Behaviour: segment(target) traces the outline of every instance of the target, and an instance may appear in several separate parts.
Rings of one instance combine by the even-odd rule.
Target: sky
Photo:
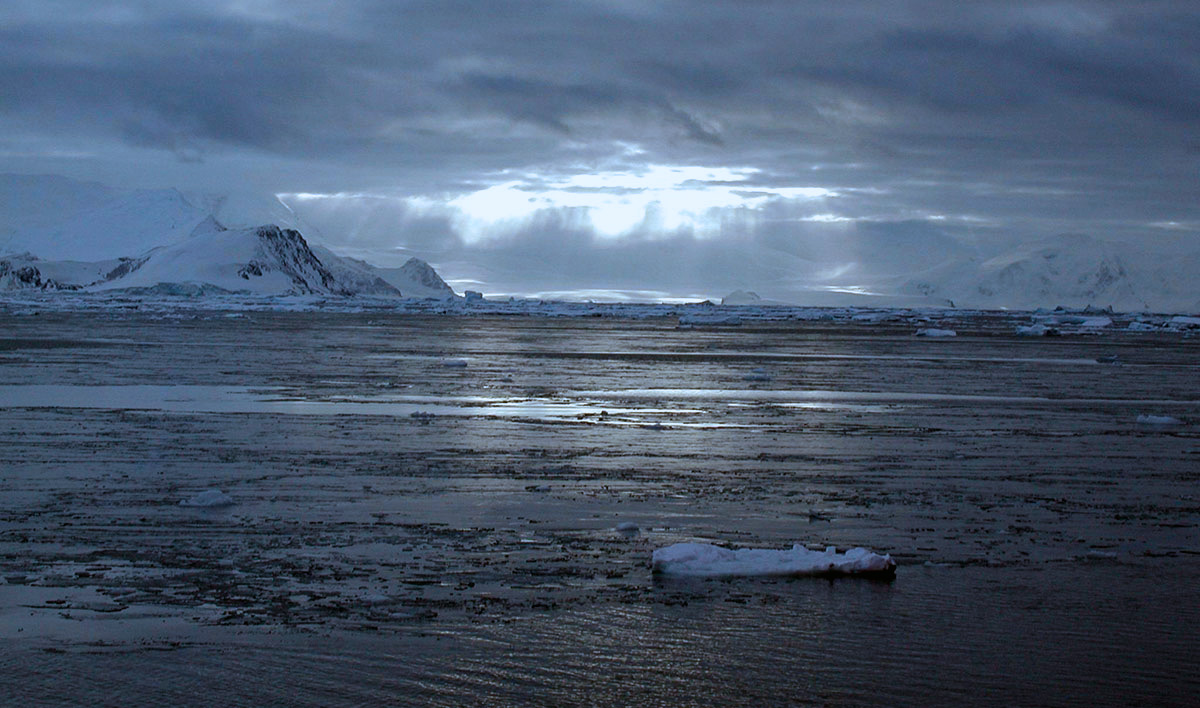
[[[1083,233],[1131,245],[1200,240],[1200,14],[1193,2],[1087,0],[1078,2],[881,2],[574,0],[561,2],[350,0],[143,1],[5,0],[0,12],[0,172],[57,174],[124,187],[236,192],[280,198],[297,212],[315,240],[382,265],[397,265],[412,254],[428,260],[459,290],[606,298],[718,297],[739,287],[793,302],[806,292],[867,288],[880,277],[918,273],[951,258],[980,257],[1058,234]]]

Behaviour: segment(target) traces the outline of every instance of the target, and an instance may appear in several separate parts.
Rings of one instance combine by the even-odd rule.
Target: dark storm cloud
[[[843,4],[832,10],[823,3],[343,3],[338,13],[312,15],[312,6],[269,3],[203,4],[173,12],[164,3],[113,5],[108,19],[90,3],[55,3],[42,15],[35,5],[6,23],[0,56],[6,115],[49,119],[57,129],[99,131],[140,145],[194,143],[221,149],[248,148],[308,157],[358,159],[369,153],[430,159],[443,148],[427,136],[454,137],[456,123],[502,118],[544,128],[539,154],[524,156],[526,163],[558,156],[562,137],[652,141],[646,148],[679,154],[678,139],[719,147],[749,157],[782,136],[822,143],[832,157],[859,155],[867,143],[919,151],[926,132],[935,140],[993,138],[1033,147],[1046,131],[1078,124],[1073,115],[1120,104],[1137,114],[1110,117],[1112,127],[1149,129],[1157,118],[1188,124],[1198,108],[1197,17],[1162,12],[1163,6],[1082,3],[1060,5],[971,3]],[[504,139],[504,123],[496,123],[491,138]]]
[[[405,2],[30,2],[15,0],[0,10],[0,124],[6,154],[35,155],[59,145],[111,160],[111,181],[147,179],[121,151],[156,151],[190,162],[195,181],[217,184],[240,164],[274,192],[365,191],[443,199],[523,174],[530,184],[595,169],[660,164],[753,167],[740,186],[748,190],[817,185],[838,191],[837,214],[879,227],[941,214],[1031,236],[1078,229],[1136,235],[1148,222],[1199,222],[1200,13],[1179,2],[794,2],[587,1]],[[589,231],[564,213],[518,227],[524,238],[487,245],[517,249],[540,229],[573,248],[579,262],[605,262],[604,240],[569,236]],[[360,206],[355,239],[383,242],[396,237],[379,206]],[[451,219],[413,225],[414,243],[464,243]],[[760,217],[758,241],[805,241],[804,233]],[[661,233],[657,240],[674,246],[675,260],[696,235]],[[285,160],[288,169],[261,170],[263,160]]]

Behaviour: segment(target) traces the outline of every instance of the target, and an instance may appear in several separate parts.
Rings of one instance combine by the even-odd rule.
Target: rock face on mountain
[[[44,281],[39,270],[34,265],[15,263],[11,259],[0,260],[0,290],[14,290],[47,289],[48,281]]]
[[[313,293],[317,292],[350,295],[352,291],[342,288],[333,275],[313,253],[298,231],[268,225],[252,229],[253,236],[259,241],[256,257],[238,269],[238,275],[246,280],[275,271],[281,272],[291,279],[295,293]]]

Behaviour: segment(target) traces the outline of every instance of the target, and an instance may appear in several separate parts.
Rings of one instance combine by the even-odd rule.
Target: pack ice
[[[856,547],[839,554],[833,546],[822,552],[810,550],[798,544],[787,550],[746,548],[734,550],[702,543],[680,543],[655,550],[652,556],[652,567],[655,574],[682,576],[715,577],[780,576],[826,576],[849,575],[894,576],[896,565],[890,555],[880,555],[860,547]]]

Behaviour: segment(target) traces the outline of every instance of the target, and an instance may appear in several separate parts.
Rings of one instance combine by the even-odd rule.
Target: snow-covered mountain
[[[53,176],[0,175],[0,290],[41,290],[126,291],[189,295],[230,292],[270,295],[295,294],[435,298],[455,297],[454,293],[428,264],[414,258],[399,269],[379,269],[363,261],[340,257],[325,247],[312,247],[298,230],[274,224],[228,229],[214,215],[214,211],[239,219],[278,215],[286,223],[298,223],[280,201],[193,195],[199,206],[174,189],[123,191]]]
[[[379,268],[363,260],[337,255],[324,246],[314,246],[313,250],[319,257],[339,279],[347,282],[380,280],[403,293],[404,297],[441,299],[456,297],[454,291],[437,273],[434,268],[424,261],[415,257],[411,258],[400,268]]]
[[[1072,307],[1095,306],[1112,308],[1119,311],[1190,311],[1200,307],[1200,296],[1193,285],[1196,272],[1200,272],[1200,247],[1178,249],[1169,255],[1160,248],[1124,246],[1087,235],[1068,234],[1020,246],[1005,253],[985,260],[963,259],[954,261],[901,281],[896,287],[898,294],[921,295],[953,302],[956,306],[1021,309],[1062,305]]]
[[[120,272],[110,273],[103,281],[87,286],[88,290],[134,289],[141,290],[169,290],[174,286],[205,286],[226,291],[262,294],[317,294],[348,295],[361,294],[350,284],[338,280],[312,251],[299,232],[270,225],[248,229],[226,230],[210,218],[189,238],[181,242],[151,250],[141,257],[127,261]],[[375,283],[375,289],[393,295],[399,293],[382,283]]]
[[[299,232],[270,225],[245,229],[227,230],[210,217],[182,242],[150,250],[139,257],[91,263],[43,261],[27,254],[0,259],[0,289],[79,290],[97,292],[120,290],[144,293],[191,295],[221,292],[235,292],[261,295],[310,294],[395,297],[455,297],[453,292],[425,262],[413,259],[403,268],[390,271],[394,284],[379,276],[371,265],[338,256],[323,248],[312,249]],[[416,272],[419,277],[397,277]]]

